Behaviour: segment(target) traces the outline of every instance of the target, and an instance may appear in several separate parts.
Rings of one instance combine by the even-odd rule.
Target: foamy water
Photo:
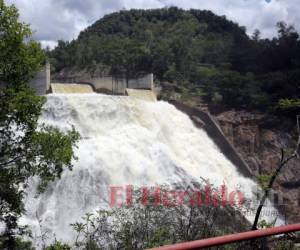
[[[47,95],[46,111],[39,121],[59,128],[66,132],[73,124],[82,137],[75,152],[78,159],[74,164],[74,171],[64,171],[61,179],[50,184],[46,192],[35,198],[35,184],[33,180],[26,199],[27,214],[22,219],[22,223],[29,223],[37,242],[41,232],[47,232],[49,242],[55,238],[67,242],[72,242],[74,235],[70,224],[80,220],[85,213],[95,211],[101,208],[109,208],[110,196],[110,186],[123,186],[127,185],[144,186],[152,186],[156,184],[170,184],[176,182],[188,183],[192,181],[200,181],[200,177],[207,179],[216,186],[224,184],[231,190],[236,190],[238,185],[242,193],[250,195],[256,186],[255,182],[242,176],[237,169],[220,151],[204,130],[195,127],[189,117],[166,102],[148,102],[124,96],[112,96],[96,94],[83,94],[59,95]]]

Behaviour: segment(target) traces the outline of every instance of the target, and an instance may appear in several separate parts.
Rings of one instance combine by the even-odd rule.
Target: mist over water
[[[247,196],[251,194],[256,185],[253,181],[240,175],[236,168],[220,151],[204,130],[196,128],[188,116],[178,110],[173,106],[163,101],[155,102],[148,102],[125,96],[112,96],[97,94],[55,94],[47,96],[46,110],[40,119],[41,123],[56,126],[66,132],[73,124],[77,131],[81,134],[81,138],[75,151],[78,161],[74,161],[74,167],[73,171],[64,170],[61,179],[50,184],[45,193],[36,197],[36,181],[32,180],[25,203],[27,211],[26,215],[22,219],[22,223],[29,224],[37,243],[42,233],[46,232],[50,243],[54,238],[67,242],[72,242],[74,235],[70,224],[79,221],[85,213],[103,209],[109,209],[110,199],[110,186],[122,186],[129,185],[150,187],[158,184],[189,183],[193,181],[201,181],[200,177],[207,179],[217,187],[224,184],[232,191],[238,188]]]

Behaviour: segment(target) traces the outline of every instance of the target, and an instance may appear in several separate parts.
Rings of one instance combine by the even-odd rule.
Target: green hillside
[[[160,9],[122,11],[105,16],[80,33],[78,39],[69,42],[59,41],[58,47],[52,51],[48,52],[50,60],[56,73],[69,70],[86,69],[92,74],[110,74],[117,76],[133,77],[140,74],[150,72],[154,73],[156,83],[163,87],[162,98],[168,98],[176,92],[184,99],[190,99],[197,103],[203,102],[218,106],[240,108],[257,109],[279,113],[283,110],[285,114],[292,115],[299,109],[300,65],[300,46],[299,37],[294,28],[283,23],[277,23],[278,37],[271,39],[261,39],[257,30],[252,37],[247,36],[244,28],[222,16],[218,16],[209,11],[195,10],[184,10],[175,7]]]

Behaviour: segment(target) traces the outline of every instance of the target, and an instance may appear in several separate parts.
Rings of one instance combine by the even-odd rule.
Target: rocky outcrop
[[[293,137],[291,133],[267,124],[267,119],[266,115],[259,113],[251,113],[244,111],[236,111],[232,110],[219,113],[214,115],[215,119],[219,124],[225,135],[245,161],[255,175],[272,173],[276,168],[280,160],[281,152],[281,148],[283,148],[287,151],[293,147]],[[275,183],[274,188],[284,199],[283,205],[281,208],[281,212],[286,215],[287,221],[292,222],[300,221],[300,184],[300,159],[294,159],[285,166]]]

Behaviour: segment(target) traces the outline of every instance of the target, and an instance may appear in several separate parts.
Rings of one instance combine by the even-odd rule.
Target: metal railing
[[[216,246],[239,242],[242,241],[251,240],[268,236],[288,233],[293,232],[300,231],[300,223],[295,224],[264,229],[250,231],[239,233],[222,236],[205,239],[188,242],[181,243],[154,248],[148,250],[180,250],[201,249]]]

